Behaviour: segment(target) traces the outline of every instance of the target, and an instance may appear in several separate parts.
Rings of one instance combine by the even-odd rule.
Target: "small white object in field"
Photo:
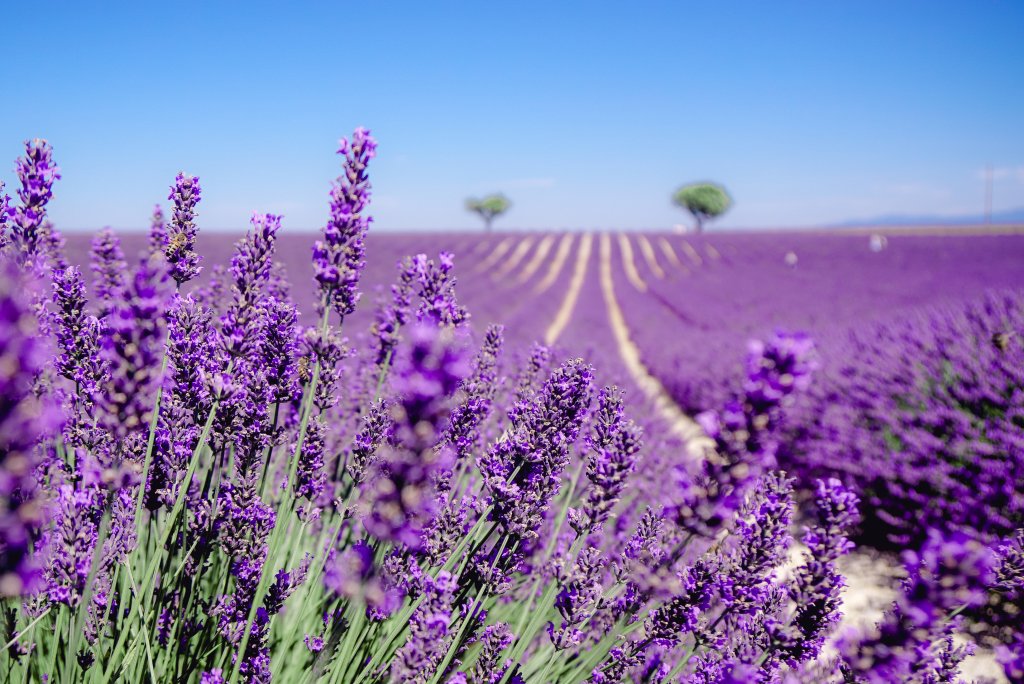
[[[870,236],[869,245],[871,251],[876,253],[884,250],[887,246],[887,239],[885,236],[878,234],[873,234]]]
[[[673,228],[674,232],[680,234],[684,234],[688,232],[688,227],[682,224],[674,224]]]
[[[791,268],[795,268],[798,262],[798,258],[795,252],[791,251],[785,255],[784,260],[786,265]]]

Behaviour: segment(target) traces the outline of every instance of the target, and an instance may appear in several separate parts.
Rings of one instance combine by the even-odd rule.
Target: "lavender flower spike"
[[[110,367],[110,380],[96,398],[105,411],[101,421],[112,434],[121,439],[132,433],[140,431],[148,424],[154,404],[153,393],[163,380],[158,376],[164,339],[166,297],[164,285],[167,279],[166,264],[157,256],[142,261],[129,288],[127,300],[112,314],[107,333],[104,337],[102,354]]]
[[[412,258],[412,264],[419,286],[420,305],[417,310],[417,318],[421,321],[431,321],[436,324],[457,326],[467,322],[469,315],[465,308],[459,305],[456,300],[455,290],[456,280],[454,276],[454,256],[448,252],[441,252],[437,263],[427,258],[425,254],[419,254]]]
[[[163,253],[167,246],[168,238],[166,222],[163,210],[160,204],[156,204],[151,217],[148,246],[150,253]]]
[[[390,586],[385,580],[379,568],[374,565],[373,551],[367,543],[360,541],[348,547],[342,552],[330,551],[325,568],[323,582],[325,587],[339,596],[362,601],[368,609],[378,615],[385,616],[393,613],[401,602],[402,596],[396,587]]]
[[[26,155],[17,160],[15,166],[16,172],[21,183],[21,189],[17,192],[22,205],[10,211],[12,222],[12,237],[22,256],[35,256],[41,236],[41,229],[45,216],[45,206],[52,197],[52,188],[55,181],[60,178],[59,169],[52,161],[52,148],[47,141],[40,139],[25,142]]]
[[[170,268],[170,276],[180,285],[196,277],[201,269],[199,265],[201,258],[195,251],[195,241],[198,229],[195,223],[195,207],[201,199],[201,190],[198,177],[179,172],[169,194],[168,199],[173,201],[174,207],[165,250],[165,255]]]
[[[537,539],[544,513],[560,486],[562,473],[570,459],[570,448],[577,438],[591,402],[593,368],[579,359],[572,359],[553,371],[539,393],[527,400],[518,402],[510,414],[512,425],[503,437],[477,460],[492,507],[491,518],[509,534],[526,540]]]
[[[37,588],[41,575],[38,560],[30,551],[30,541],[43,525],[45,508],[35,476],[39,455],[36,445],[40,439],[55,432],[59,425],[59,411],[44,397],[36,397],[32,390],[35,379],[51,357],[52,351],[46,347],[47,338],[39,335],[35,318],[32,314],[32,300],[12,263],[0,260],[0,596],[17,596]]]
[[[446,449],[435,449],[448,415],[450,397],[470,370],[463,350],[454,344],[448,335],[436,327],[424,325],[412,329],[409,343],[400,347],[395,363],[395,389],[399,398],[392,411],[395,424],[394,445],[374,467],[374,471],[364,485],[364,502],[368,511],[363,523],[369,533],[382,540],[401,542],[413,549],[421,548],[423,531],[433,518],[436,506],[434,489],[437,477],[448,469],[451,453]]]
[[[10,203],[10,196],[4,192],[5,183],[0,179],[0,254],[9,243],[10,239],[8,235],[8,217],[11,212]]]
[[[299,453],[296,475],[296,492],[298,496],[303,497],[314,503],[321,494],[325,485],[324,456],[324,438],[327,428],[319,416],[310,421],[306,437]]]
[[[371,332],[378,340],[377,366],[382,366],[390,362],[390,357],[398,343],[400,328],[408,322],[416,272],[411,258],[407,257],[398,263],[399,273],[398,279],[391,287],[391,301],[380,305],[377,310],[375,323]]]
[[[490,414],[495,393],[499,383],[497,375],[497,360],[503,345],[503,325],[490,325],[486,331],[484,340],[476,357],[474,372],[459,389],[464,396],[464,400],[452,410],[449,424],[443,440],[454,449],[456,462],[465,458],[473,451],[480,439],[480,428]]]
[[[396,654],[391,673],[392,681],[404,684],[417,684],[428,681],[436,671],[448,647],[449,640],[448,627],[452,611],[452,596],[457,586],[456,579],[443,570],[435,579],[425,578],[424,600],[410,618],[410,635],[407,641]]]
[[[276,237],[282,217],[271,214],[254,214],[251,219],[252,227],[243,239],[236,244],[236,250],[231,263],[232,289],[233,299],[222,319],[222,328],[226,352],[234,356],[248,354],[253,351],[261,311],[259,306],[263,296],[265,284],[269,276]]]
[[[356,128],[351,143],[343,137],[338,152],[345,157],[344,174],[338,178],[331,191],[331,215],[324,229],[324,239],[315,243],[313,253],[315,276],[326,299],[342,319],[353,311],[360,295],[356,290],[364,265],[364,240],[371,218],[362,214],[370,199],[370,185],[366,171],[367,163],[374,157],[377,144],[366,129]]]
[[[976,608],[986,601],[986,590],[995,579],[996,554],[983,543],[956,532],[947,537],[932,528],[924,547],[918,552],[907,551],[904,555],[908,577],[895,604],[879,624],[858,640],[846,636],[839,645],[846,667],[856,680],[865,684],[884,684],[897,681],[910,681],[911,672],[919,672],[929,664],[921,661],[928,653],[929,642],[941,638],[950,612],[964,608]]]
[[[94,317],[85,315],[86,300],[84,283],[78,267],[70,267],[62,271],[55,271],[52,278],[53,288],[53,299],[58,309],[52,314],[59,354],[55,358],[55,368],[60,375],[74,382],[81,395],[89,398],[98,388],[97,384],[103,373],[98,356],[97,332],[99,325]]]
[[[838,559],[854,548],[847,536],[848,532],[859,520],[857,496],[835,479],[817,482],[816,493],[817,520],[815,525],[807,529],[804,535],[804,542],[808,549],[803,563],[795,572],[789,587],[789,595],[794,607],[793,615],[788,624],[775,623],[768,629],[772,639],[771,650],[779,650],[789,662],[807,661],[817,657],[826,637],[839,619],[840,594],[844,581],[836,566]]]
[[[105,228],[93,238],[91,245],[91,269],[94,275],[94,293],[98,303],[97,317],[103,318],[110,314],[125,295],[127,265],[121,248],[119,239],[110,228]]]
[[[642,431],[634,421],[624,418],[622,393],[616,386],[610,386],[600,390],[593,434],[588,437],[590,452],[587,462],[587,477],[591,484],[583,510],[571,509],[569,517],[570,525],[580,534],[596,529],[607,520],[625,487],[627,478],[634,468],[637,453],[642,445]]]

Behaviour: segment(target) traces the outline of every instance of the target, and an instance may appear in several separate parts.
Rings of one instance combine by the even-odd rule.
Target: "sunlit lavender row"
[[[702,684],[753,682],[959,682],[961,666],[977,647],[1006,681],[1024,682],[1024,287],[1022,237],[742,236],[685,240],[678,235],[605,233],[373,236],[370,180],[378,142],[359,128],[337,149],[342,169],[328,195],[326,225],[316,239],[288,233],[287,217],[260,213],[230,250],[224,236],[202,234],[202,179],[180,172],[144,235],[63,236],[45,217],[61,177],[48,142],[33,139],[16,163],[16,197],[0,192],[0,592],[4,606],[0,674],[9,682],[308,682],[452,684],[666,682]],[[868,547],[900,560],[890,602],[870,621],[849,621],[846,559]],[[845,271],[825,264],[825,254],[844,254]],[[898,276],[899,287],[870,287]]]

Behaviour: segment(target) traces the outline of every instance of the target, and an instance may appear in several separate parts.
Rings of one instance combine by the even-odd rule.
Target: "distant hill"
[[[960,225],[978,225],[985,223],[985,218],[982,214],[951,216],[946,215],[898,214],[892,214],[869,218],[853,220],[832,224],[831,227],[873,226]],[[1024,223],[1024,207],[995,212],[991,216],[991,223]]]

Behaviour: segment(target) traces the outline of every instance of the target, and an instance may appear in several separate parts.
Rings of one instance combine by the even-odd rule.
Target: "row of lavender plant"
[[[858,541],[882,548],[919,547],[932,527],[962,532],[988,542],[1009,536],[1024,523],[1024,417],[1024,299],[1018,289],[1004,287],[1021,282],[1019,272],[1008,271],[1020,243],[990,236],[963,238],[952,245],[927,247],[929,237],[905,237],[888,248],[889,264],[866,249],[861,238],[800,236],[734,237],[717,242],[725,254],[734,240],[743,248],[736,257],[752,272],[741,280],[727,266],[703,277],[717,287],[718,317],[734,319],[709,325],[716,309],[707,307],[708,283],[677,282],[679,296],[672,302],[697,319],[676,329],[682,331],[685,351],[654,344],[651,331],[639,332],[647,361],[670,356],[686,357],[689,365],[666,379],[664,364],[656,368],[688,410],[702,410],[719,404],[743,370],[719,351],[740,343],[752,330],[769,329],[773,322],[817,319],[823,366],[808,394],[793,409],[794,434],[787,436],[783,464],[808,488],[819,478],[839,477],[865,500],[865,518],[858,531]],[[670,288],[663,286],[650,303],[635,295],[629,304],[635,320],[643,320],[644,307],[665,319],[666,309],[654,303]],[[809,272],[784,266],[779,254],[790,242],[798,245]],[[918,307],[923,287],[944,303]],[[823,262],[838,271],[838,277],[825,277],[821,272]],[[980,265],[993,269],[988,281],[977,277]],[[836,264],[839,251],[860,251]],[[703,372],[692,367],[717,355]],[[908,271],[892,281],[895,265]],[[984,283],[1004,285],[986,294]],[[875,321],[864,323],[871,305]],[[832,299],[820,295],[839,287]],[[927,267],[918,261],[930,255]]]
[[[0,284],[0,559],[5,642],[0,669],[10,681],[353,682],[483,683],[530,682],[951,681],[964,654],[951,640],[957,614],[999,593],[1005,605],[1020,605],[1024,560],[1021,536],[995,553],[973,540],[932,534],[922,551],[908,555],[908,579],[896,604],[877,628],[844,635],[837,657],[822,653],[840,615],[839,558],[851,549],[848,532],[858,519],[858,497],[836,480],[820,481],[805,520],[803,561],[784,570],[795,512],[792,481],[777,468],[788,403],[807,388],[813,370],[812,347],[805,338],[784,336],[751,351],[746,383],[720,411],[701,417],[716,446],[697,462],[651,451],[616,387],[594,388],[594,370],[578,358],[559,363],[540,345],[514,374],[502,363],[502,328],[483,330],[475,350],[467,313],[456,300],[453,257],[403,259],[390,301],[378,311],[372,347],[351,348],[339,331],[358,303],[370,195],[367,171],[377,143],[359,128],[340,148],[345,170],[330,192],[330,219],[312,253],[320,299],[319,324],[304,328],[273,254],[282,217],[257,214],[223,276],[202,289],[189,286],[204,266],[195,249],[199,178],[180,173],[171,189],[169,222],[156,217],[147,250],[129,267],[115,235],[105,230],[95,239],[93,300],[89,301],[80,269],[65,262],[60,234],[44,220],[57,172],[48,143],[33,140],[16,168],[22,185],[15,207],[3,196]],[[647,497],[636,478],[648,462],[671,465],[665,499]],[[1021,681],[1020,627],[1007,618],[1002,657],[1011,680]]]
[[[835,340],[823,375],[794,411],[795,434],[790,437],[786,464],[809,480],[827,473],[855,486],[867,503],[862,537],[876,546],[917,547],[933,527],[970,535],[987,542],[1007,537],[1024,524],[1024,338],[1024,296],[1013,291],[990,294],[959,306],[935,308],[852,332],[847,340]]]

